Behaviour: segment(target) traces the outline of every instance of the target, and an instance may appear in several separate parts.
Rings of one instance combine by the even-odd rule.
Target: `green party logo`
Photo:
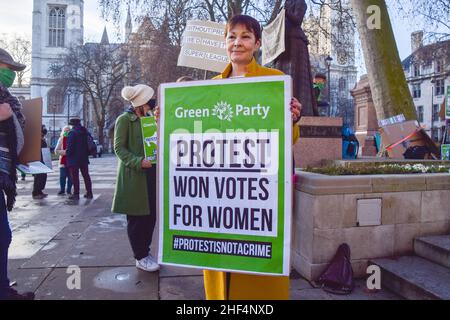
[[[217,117],[221,120],[226,120],[231,122],[231,120],[233,117],[233,111],[231,105],[226,102],[222,101],[218,103],[213,107],[212,115]]]
[[[175,110],[175,117],[179,119],[198,118],[209,118],[213,116],[217,117],[219,120],[232,122],[233,117],[237,116],[246,117],[250,117],[259,116],[263,121],[267,118],[272,107],[262,105],[259,103],[255,105],[250,106],[246,106],[241,104],[237,104],[233,107],[230,103],[224,101],[220,101],[215,104],[212,108],[195,108],[177,107]]]

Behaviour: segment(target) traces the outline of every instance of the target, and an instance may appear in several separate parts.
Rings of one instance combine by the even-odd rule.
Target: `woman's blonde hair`
[[[69,129],[70,131],[70,126],[64,126],[62,129],[61,134],[60,132],[60,137],[63,137],[66,129]]]

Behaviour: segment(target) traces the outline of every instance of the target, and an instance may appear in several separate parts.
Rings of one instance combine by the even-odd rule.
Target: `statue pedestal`
[[[360,155],[365,156],[377,156],[377,151],[374,137],[378,130],[378,125],[377,118],[367,75],[363,75],[354,90],[350,91],[355,101],[355,134],[361,146]]]
[[[299,122],[300,130],[300,138],[294,146],[293,153],[294,151],[295,166],[298,168],[305,168],[308,166],[319,166],[323,160],[338,160],[342,159],[342,135],[341,131],[343,123],[342,118],[316,117],[302,117]]]

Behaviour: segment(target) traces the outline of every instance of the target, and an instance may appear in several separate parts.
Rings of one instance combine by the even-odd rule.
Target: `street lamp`
[[[52,146],[55,140],[56,132],[56,115],[55,117],[56,111],[56,109],[57,107],[55,103],[53,106],[53,131],[52,144]]]
[[[68,102],[67,117],[67,123],[69,123],[70,117],[70,97],[72,93],[71,91],[68,91]]]
[[[331,63],[333,60],[333,58],[329,55],[328,55],[325,60],[325,62],[327,67],[328,75],[327,74],[328,82],[328,91],[329,109],[329,116],[331,116],[331,84],[330,71]]]
[[[436,118],[435,120],[434,107],[434,86],[435,80],[433,79],[432,78],[430,82],[431,84],[431,89],[432,93],[431,98],[431,116],[432,114],[431,123],[431,137],[434,141],[434,122],[438,120]]]

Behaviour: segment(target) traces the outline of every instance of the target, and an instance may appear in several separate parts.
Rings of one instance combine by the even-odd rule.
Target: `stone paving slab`
[[[161,300],[205,300],[205,297],[203,283],[203,276],[184,276],[180,277],[160,278],[159,293]]]
[[[119,215],[101,218],[86,229],[86,230],[64,257],[58,264],[58,267],[66,267],[72,265],[77,265],[83,267],[112,266],[133,266],[135,263],[127,235],[125,225],[126,221],[124,217]]]
[[[169,277],[190,276],[203,276],[203,273],[201,269],[188,268],[184,268],[172,266],[161,266],[160,273],[160,277]]]
[[[367,290],[365,280],[355,280],[355,287],[352,293],[348,295],[339,295],[330,293],[325,291],[319,287],[312,287],[305,279],[291,280],[290,300],[402,300],[402,298],[386,290],[372,291]]]
[[[42,247],[39,252],[34,255],[26,262],[21,266],[21,269],[31,269],[48,268],[52,268],[56,267],[63,257],[70,251],[74,244],[75,240],[66,239],[62,240],[52,240]]]
[[[36,299],[41,300],[158,300],[158,274],[145,272],[139,270],[134,267],[123,267],[117,268],[99,267],[97,268],[81,268],[81,290],[74,289],[70,291],[67,285],[68,279],[74,273],[68,274],[66,268],[59,268],[54,270],[36,292]],[[70,281],[69,283],[75,283]]]
[[[44,282],[48,275],[52,272],[52,268],[36,269],[28,269],[10,268],[8,275],[11,282],[15,282],[13,288],[20,292],[29,291],[36,292],[41,284]]]

